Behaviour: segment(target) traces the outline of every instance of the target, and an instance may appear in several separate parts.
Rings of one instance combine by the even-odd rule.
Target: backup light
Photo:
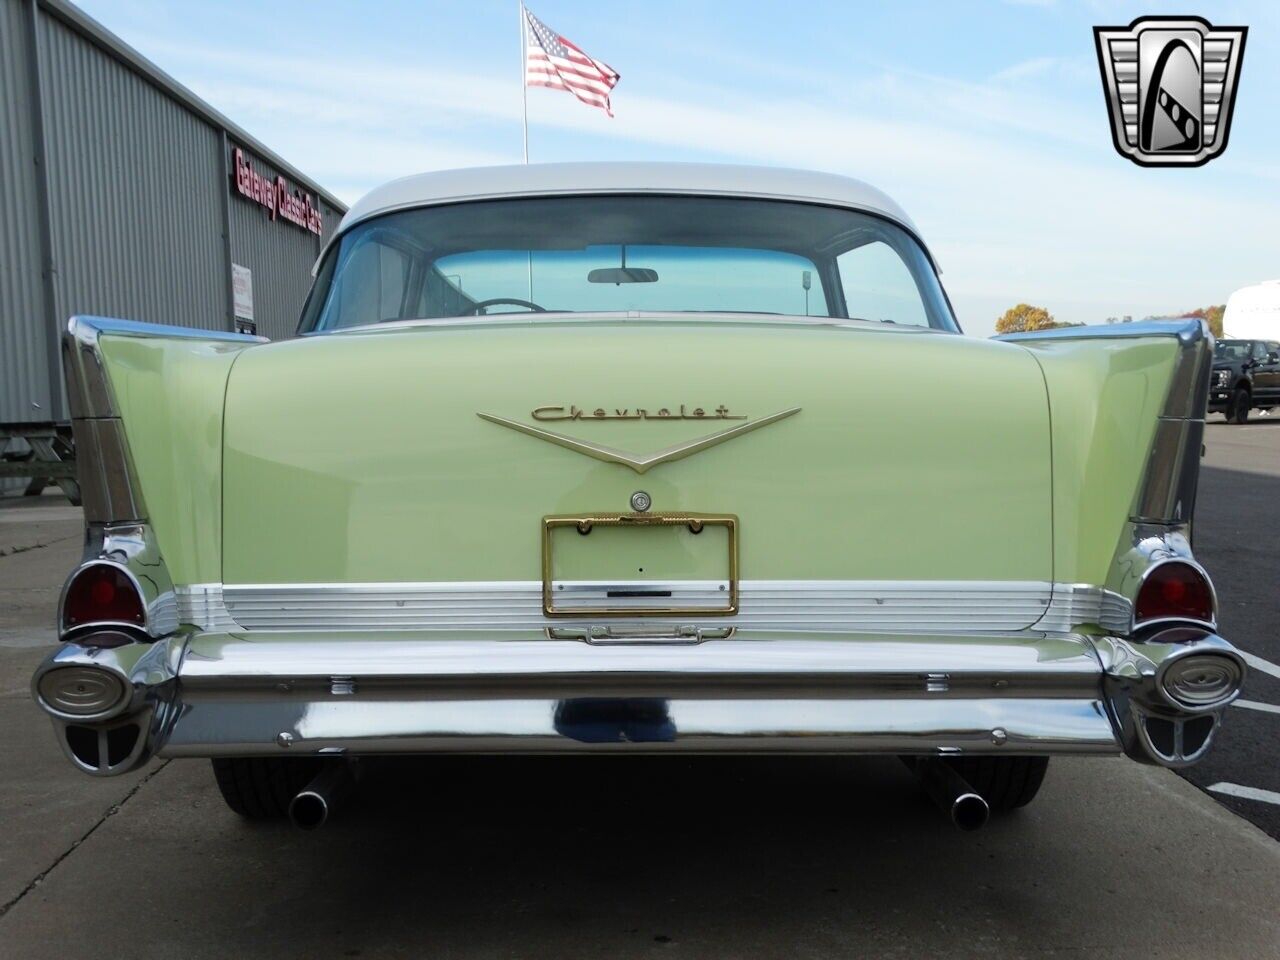
[[[125,685],[114,673],[93,667],[70,666],[51,669],[38,680],[37,689],[42,700],[52,708],[65,714],[81,717],[98,716],[121,704],[127,693]]]
[[[62,605],[62,627],[63,631],[78,630],[97,624],[116,624],[143,628],[146,621],[144,603],[136,585],[122,569],[112,564],[96,563],[81,568],[67,584]]]
[[[1170,560],[1151,567],[1137,594],[1134,607],[1135,624],[1158,620],[1191,620],[1210,623],[1214,620],[1215,602],[1211,585],[1204,573],[1195,565],[1182,561]]]
[[[1170,664],[1161,677],[1161,684],[1166,695],[1177,705],[1191,710],[1203,710],[1223,705],[1236,695],[1243,683],[1243,671],[1239,663],[1233,658],[1212,653],[1186,655]]]

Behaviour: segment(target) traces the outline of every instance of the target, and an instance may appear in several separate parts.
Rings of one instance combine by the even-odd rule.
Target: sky
[[[1019,301],[1044,306],[1061,321],[1098,323],[1109,317],[1165,315],[1222,302],[1239,287],[1280,276],[1280,3],[1143,4],[1057,0],[894,2],[743,0],[531,0],[530,9],[549,26],[619,72],[612,119],[560,91],[528,89],[530,161],[625,159],[733,162],[825,170],[866,180],[895,198],[913,218],[943,271],[942,279],[966,333],[989,336],[1000,313]],[[518,9],[515,0],[412,2],[405,0],[219,0],[79,0],[85,11],[347,203],[389,178],[436,169],[520,162],[522,93]],[[1228,150],[1205,166],[1192,169],[1140,168],[1114,152],[1091,29],[1157,13],[1201,15],[1216,25],[1247,25],[1249,30]]]

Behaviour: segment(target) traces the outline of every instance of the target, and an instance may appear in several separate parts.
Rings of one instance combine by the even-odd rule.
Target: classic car
[[[1215,342],[1208,412],[1223,413],[1230,423],[1245,424],[1252,409],[1269,410],[1280,404],[1280,342],[1260,340],[1222,339]]]
[[[87,317],[70,320],[63,353],[87,523],[85,560],[67,579],[57,617],[62,645],[37,670],[32,687],[71,763],[89,775],[122,775],[157,757],[210,758],[224,800],[239,814],[319,826],[366,757],[444,752],[886,754],[900,756],[959,825],[971,829],[1035,796],[1052,755],[1116,755],[1174,768],[1203,758],[1246,672],[1240,654],[1217,634],[1215,590],[1191,550],[1191,527],[1214,341],[1201,320],[1057,330],[985,340],[962,336],[929,249],[902,208],[863,182],[814,173],[730,166],[618,163],[475,169],[408,177],[375,190],[350,209],[319,259],[296,339],[273,343],[249,336]]]

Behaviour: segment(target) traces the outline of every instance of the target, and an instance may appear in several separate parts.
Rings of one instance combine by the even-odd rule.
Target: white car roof
[[[353,204],[339,224],[338,235],[358,222],[390,211],[449,202],[510,197],[618,193],[674,193],[780,199],[847,207],[880,215],[904,226],[919,238],[919,232],[904,210],[887,195],[862,181],[833,174],[760,166],[651,162],[586,162],[466,168],[407,176],[376,188]]]

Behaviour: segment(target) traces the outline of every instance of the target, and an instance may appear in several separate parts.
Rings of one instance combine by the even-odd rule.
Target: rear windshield
[[[327,255],[301,320],[303,333],[401,320],[450,318],[513,313],[700,313],[723,312],[842,318],[952,330],[957,328],[928,257],[907,230],[876,216],[845,209],[783,201],[677,196],[594,196],[471,202],[406,210],[377,217],[353,227]]]

